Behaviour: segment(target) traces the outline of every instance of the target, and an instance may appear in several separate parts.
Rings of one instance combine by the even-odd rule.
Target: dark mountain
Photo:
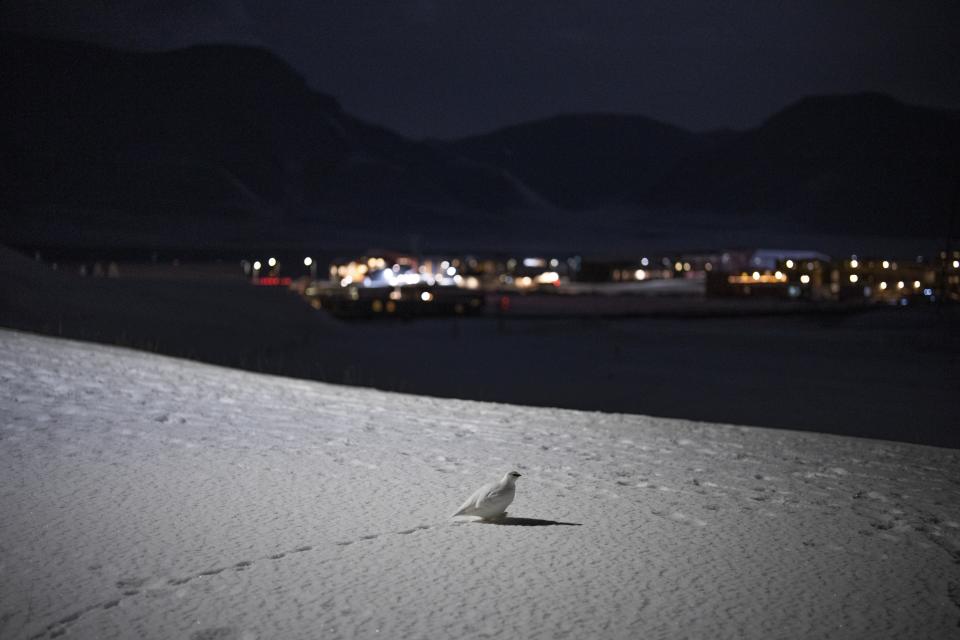
[[[946,232],[946,213],[960,176],[960,119],[957,112],[909,106],[880,94],[806,98],[780,112],[756,129],[740,132],[693,133],[641,117],[598,115],[564,116],[523,124],[449,143],[447,148],[472,159],[497,166],[518,176],[555,204],[574,209],[600,208],[613,204],[637,207],[684,228],[694,214],[725,218],[728,225],[750,220],[750,224],[808,233],[939,236]]]
[[[451,142],[447,148],[454,152],[483,163],[497,166],[517,176],[554,204],[571,208],[593,207],[620,201],[624,194],[649,188],[662,179],[677,162],[703,148],[707,148],[735,134],[712,134],[698,135],[677,127],[640,116],[605,114],[580,114],[559,116],[512,126],[489,133]]]
[[[0,33],[0,92],[3,109],[0,125],[0,242],[22,244],[235,247],[271,244],[362,248],[372,245],[467,248],[546,245],[578,249],[674,238],[688,242],[721,242],[712,234],[723,229],[728,244],[738,230],[751,229],[750,242],[763,242],[764,233],[942,236],[960,172],[960,116],[955,112],[908,106],[878,94],[806,98],[777,114],[758,128],[742,132],[695,133],[638,116],[594,114],[559,116],[452,142],[416,142],[348,115],[332,97],[311,90],[289,66],[265,50],[233,46],[206,46],[161,53],[124,52],[88,45]]]
[[[453,156],[348,116],[333,98],[310,90],[287,65],[266,51],[247,47],[207,46],[163,53],[130,53],[88,45],[3,34],[0,38],[0,93],[3,97],[3,116],[0,120],[0,205],[3,237],[9,242],[24,239],[77,242],[81,233],[91,242],[111,243],[120,241],[183,244],[247,243],[261,238],[293,239],[375,231],[396,236],[436,227],[470,226],[473,211],[500,212],[532,205],[526,189],[498,170]]]
[[[636,189],[631,199],[652,207],[707,210],[743,214],[758,213],[791,218],[803,229],[830,232],[887,235],[943,235],[947,228],[947,213],[960,179],[960,113],[905,105],[887,96],[873,94],[810,97],[791,105],[758,127],[711,148],[702,149],[679,162],[656,186]]]

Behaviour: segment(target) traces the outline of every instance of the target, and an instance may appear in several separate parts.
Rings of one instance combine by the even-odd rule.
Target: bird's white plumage
[[[484,519],[490,519],[505,516],[507,507],[514,501],[515,491],[515,481],[521,475],[514,470],[505,474],[500,481],[486,484],[481,487],[468,498],[453,516],[475,516]]]

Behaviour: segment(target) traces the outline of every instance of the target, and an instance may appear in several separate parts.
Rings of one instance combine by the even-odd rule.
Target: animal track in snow
[[[173,592],[162,588],[144,589],[152,581],[148,578],[138,577],[117,579],[114,586],[121,592],[120,596],[103,602],[96,603],[75,611],[48,624],[36,633],[28,637],[28,640],[39,640],[43,638],[57,638],[67,633],[69,627],[88,613],[99,610],[109,610],[121,605],[123,601],[141,594],[151,597],[168,595]],[[291,550],[275,553],[256,560],[242,560],[230,566],[217,567],[200,571],[189,575],[166,579],[165,586],[180,587],[199,579],[216,577],[231,568],[236,572],[246,571],[260,561],[278,561],[291,554],[307,553],[317,548],[313,545],[301,545]],[[384,534],[378,533],[363,535],[356,539],[331,543],[336,546],[347,546],[359,542],[371,541],[386,535],[408,535],[433,528],[437,525],[418,525],[411,528]],[[191,640],[225,640],[237,637],[236,630],[228,627],[217,627],[196,631],[190,636]]]

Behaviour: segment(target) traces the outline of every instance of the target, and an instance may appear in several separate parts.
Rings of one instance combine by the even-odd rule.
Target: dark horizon
[[[350,113],[415,139],[463,137],[565,113],[639,114],[697,132],[756,127],[769,115],[807,95],[880,92],[910,104],[948,109],[960,109],[960,57],[955,52],[960,6],[947,2],[811,4],[789,8],[740,4],[725,6],[623,3],[507,6],[497,4],[476,8],[423,2],[386,6],[370,3],[293,3],[281,8],[256,0],[213,0],[188,5],[164,0],[141,0],[104,6],[64,7],[48,2],[8,2],[0,6],[0,19],[10,31],[80,40],[128,49],[159,50],[214,43],[262,46],[287,61],[318,91],[335,96]]]

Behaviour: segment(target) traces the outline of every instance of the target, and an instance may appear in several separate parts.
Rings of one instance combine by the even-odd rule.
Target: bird
[[[522,475],[514,470],[505,474],[499,482],[492,482],[484,485],[474,492],[451,517],[464,516],[476,516],[485,520],[499,519],[506,515],[506,509],[514,499],[517,479]]]

